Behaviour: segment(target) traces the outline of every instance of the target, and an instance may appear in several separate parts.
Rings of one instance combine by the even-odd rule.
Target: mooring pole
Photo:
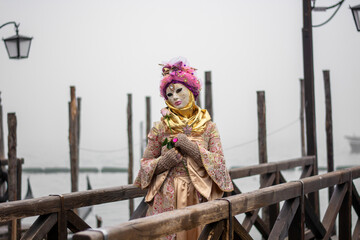
[[[143,121],[141,121],[140,124],[140,155],[141,159],[143,157],[144,149],[144,144],[143,129]]]
[[[1,91],[0,93],[0,159],[5,159],[4,140],[3,123],[3,111],[1,101]],[[4,185],[0,187],[0,196],[3,196],[5,192],[5,185]],[[5,166],[2,166],[0,162],[0,170],[4,171],[6,170]]]
[[[268,161],[267,153],[266,122],[266,111],[265,96],[265,92],[263,91],[257,91],[257,101],[258,123],[258,148],[259,160],[259,164],[267,163]],[[262,210],[262,218],[269,228],[270,226],[269,211],[269,207],[264,207]],[[266,181],[266,174],[262,174],[264,175],[260,175],[260,186],[264,185]]]
[[[133,145],[132,126],[132,95],[130,94],[128,94],[127,116],[127,120],[128,142],[129,164],[128,162],[128,184],[132,184],[133,182]],[[134,210],[134,201],[133,199],[129,199],[129,216],[131,217],[132,214]]]
[[[151,129],[151,98],[152,97],[148,96],[146,98],[146,144],[148,140],[147,138],[147,134],[148,135]]]
[[[327,152],[327,171],[330,172],[334,171],[334,162],[333,141],[333,137],[332,110],[331,95],[330,78],[330,74],[329,70],[324,70],[323,72],[324,82],[325,92],[326,114],[326,124],[325,122],[326,128]],[[333,186],[329,187],[329,202],[330,200],[334,190]]]
[[[196,100],[196,105],[200,107],[201,109],[201,98],[200,94],[201,94],[199,91],[199,94]]]
[[[315,102],[314,85],[314,73],[313,52],[312,29],[312,15],[311,0],[303,0],[303,27],[302,31],[303,49],[304,78],[305,86],[305,102],[306,120],[307,154],[309,156],[315,156],[315,161],[312,175],[318,175],[317,147],[316,126]],[[315,213],[319,216],[319,196],[318,192],[313,192],[315,193],[309,194],[309,198],[314,208]]]
[[[0,159],[4,159],[5,157],[4,144],[4,140],[3,123],[3,110],[1,102],[1,91],[0,93]]]
[[[79,118],[75,92],[75,88],[76,87],[72,86],[70,88],[70,92],[71,100],[69,104],[69,137],[70,155],[71,177],[71,191],[73,192],[77,192],[78,190],[78,177],[79,173],[78,144],[79,143],[78,138],[78,120]]]
[[[18,168],[17,151],[17,121],[15,113],[9,113],[8,116],[8,174],[8,181],[9,197],[9,201],[14,201],[19,200],[17,191],[18,191],[18,177],[18,173],[17,166]],[[21,238],[20,231],[22,229],[19,229],[20,225],[20,220],[11,220],[9,227],[9,239],[15,240]]]
[[[212,98],[212,84],[211,75],[211,71],[206,71],[205,74],[205,109],[208,111],[213,121],[214,119],[213,105]]]
[[[302,79],[300,79],[300,123],[301,141],[301,155],[302,157],[306,156],[305,137],[305,116],[304,112],[305,108],[305,95],[304,84],[304,80]]]

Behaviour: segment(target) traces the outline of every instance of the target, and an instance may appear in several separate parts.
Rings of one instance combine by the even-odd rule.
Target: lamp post
[[[20,24],[15,23],[17,22],[11,21],[13,22],[8,22],[0,26],[0,29],[5,26],[11,24],[15,25],[16,35],[3,39],[4,42],[10,59],[21,59],[28,58],[29,53],[31,44],[32,37],[28,37],[24,36],[18,34],[18,28]]]
[[[360,5],[357,5],[349,8],[351,9],[354,19],[357,30],[358,31],[360,31]]]

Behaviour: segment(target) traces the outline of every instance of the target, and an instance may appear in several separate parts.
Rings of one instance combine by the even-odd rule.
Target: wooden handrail
[[[242,178],[245,177],[262,174],[271,173],[283,170],[291,169],[300,166],[313,165],[315,161],[315,156],[306,156],[308,157],[304,157],[287,160],[280,161],[261,164],[250,166],[232,169],[229,172],[232,179]]]
[[[143,190],[138,188],[133,185],[125,185],[116,187],[97,189],[63,194],[64,198],[64,204],[65,210],[75,209],[76,208],[112,202],[145,196],[147,190]],[[0,204],[0,223],[15,219],[47,214],[60,211],[59,197],[45,196],[32,199],[8,202]],[[269,163],[234,169],[230,170],[230,174],[233,179],[255,175],[259,174],[270,173],[277,171],[289,169],[299,166],[309,165],[313,164],[315,157],[303,157],[295,159]]]
[[[108,233],[108,239],[151,239],[177,232],[184,230],[188,230],[198,226],[228,218],[228,202],[215,200],[160,214],[139,219],[129,221],[113,227],[107,227],[103,229]],[[226,198],[232,203],[232,214],[236,215],[250,211],[286,200],[301,196],[302,188],[305,194],[342,183],[348,182],[360,177],[360,166],[310,177],[297,181],[276,185],[246,193],[241,194],[228,197]],[[84,231],[73,236],[73,240],[103,240],[103,234],[95,231]]]
[[[99,189],[83,191],[71,193],[63,194],[64,200],[64,210],[68,210],[81,207],[118,201],[144,196],[146,191],[139,188],[133,185],[127,185],[123,186]],[[47,214],[60,211],[59,196],[46,196],[38,198],[8,202],[0,204],[0,222],[5,222],[14,219]]]

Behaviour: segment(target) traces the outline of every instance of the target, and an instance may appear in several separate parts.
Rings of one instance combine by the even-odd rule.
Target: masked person
[[[219,134],[217,129],[206,109],[202,109],[196,105],[195,101],[199,95],[201,84],[195,73],[196,69],[187,65],[185,60],[173,60],[163,65],[162,72],[163,77],[160,83],[160,92],[165,101],[167,107],[161,110],[163,116],[159,122],[155,122],[153,127],[148,135],[148,144],[141,160],[140,169],[134,185],[148,189],[145,200],[149,205],[147,216],[177,209],[222,197],[224,192],[230,192],[234,189],[226,166]],[[169,239],[186,240],[197,239],[202,229],[198,227],[191,230],[173,234],[162,239]]]

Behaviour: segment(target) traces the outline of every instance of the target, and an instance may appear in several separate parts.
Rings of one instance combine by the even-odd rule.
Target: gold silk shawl
[[[162,118],[162,120],[166,126],[170,126],[173,133],[184,133],[184,126],[188,126],[192,128],[191,132],[196,133],[200,133],[204,132],[207,122],[211,120],[210,115],[206,109],[202,109],[196,105],[193,94],[189,90],[190,94],[190,100],[188,104],[182,109],[178,109],[172,106],[169,101],[165,101],[166,104],[171,112],[169,120]]]

